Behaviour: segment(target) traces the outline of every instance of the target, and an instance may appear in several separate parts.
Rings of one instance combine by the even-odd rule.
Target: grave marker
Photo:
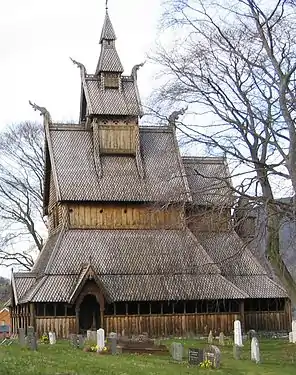
[[[92,342],[96,342],[97,340],[97,331],[87,330],[87,340]]]
[[[112,355],[116,355],[117,353],[117,337],[114,337],[114,336],[110,338],[111,342],[111,351]]]
[[[35,351],[36,349],[37,351],[37,342],[35,333],[34,328],[34,327],[29,326],[27,329],[27,345],[29,348],[30,349]]]
[[[222,331],[219,335],[219,345],[224,346],[225,344],[225,337],[223,332]]]
[[[235,320],[234,323],[234,345],[241,347],[243,346],[242,341],[241,323],[239,320]]]
[[[183,345],[180,343],[173,342],[171,348],[171,352],[172,356],[175,361],[182,361],[183,359]]]
[[[104,329],[100,328],[101,329],[97,330],[97,340],[98,352],[102,351],[104,349],[105,345],[105,333]]]
[[[188,353],[188,361],[190,365],[194,365],[199,366],[201,362],[205,361],[204,360],[204,351],[203,349],[193,348],[189,348]]]
[[[237,346],[238,345],[233,345],[233,353],[234,359],[239,360],[241,359],[241,347]]]
[[[220,367],[221,359],[221,353],[220,349],[216,346],[214,345],[210,345],[208,349],[205,350],[204,358],[205,360],[209,360],[212,364],[213,369],[214,368],[218,368]]]
[[[255,337],[253,337],[251,343],[251,360],[257,362],[255,363],[259,363],[260,361],[260,352],[258,339]]]
[[[212,330],[210,330],[208,337],[208,343],[211,344],[213,343],[213,337]]]
[[[49,343],[52,345],[56,344],[56,336],[55,332],[49,332],[48,336],[49,338]]]
[[[18,337],[19,343],[21,346],[25,346],[26,345],[25,336],[25,329],[23,328],[19,328],[18,331]]]

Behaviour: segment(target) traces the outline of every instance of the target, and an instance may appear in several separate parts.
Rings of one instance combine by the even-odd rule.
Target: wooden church
[[[143,114],[137,83],[137,72],[140,65],[135,66],[130,76],[123,75],[124,70],[116,49],[116,36],[107,10],[100,39],[101,51],[95,74],[88,74],[82,64],[73,61],[80,68],[81,84],[80,118],[78,124],[54,124],[45,108],[38,107],[44,116],[46,160],[45,164],[44,215],[48,215],[49,229],[48,239],[32,270],[12,274],[12,287],[11,316],[13,333],[20,327],[34,326],[39,334],[53,330],[61,337],[102,327],[108,332],[113,331],[134,334],[146,332],[151,336],[197,334],[212,331],[232,332],[234,319],[240,319],[245,330],[288,330],[290,322],[290,306],[286,292],[266,266],[257,259],[255,250],[249,248],[234,229],[231,214],[233,199],[229,186],[230,177],[225,158],[181,157],[173,123],[178,113],[171,115],[167,126],[140,126],[139,120]]]

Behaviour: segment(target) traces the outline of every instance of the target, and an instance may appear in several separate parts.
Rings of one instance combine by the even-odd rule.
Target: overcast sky
[[[105,0],[0,0],[0,80],[1,84],[0,99],[0,131],[7,125],[27,120],[33,120],[41,121],[39,114],[33,111],[27,102],[30,100],[48,109],[54,121],[78,121],[80,92],[80,70],[70,61],[69,56],[85,65],[88,73],[94,73],[100,51],[99,39],[105,14]],[[160,6],[161,0],[109,0],[109,12],[117,37],[117,49],[125,70],[125,74],[130,74],[132,67],[136,64],[144,61],[148,52],[152,49],[157,38],[157,26],[161,11]],[[139,84],[142,97],[148,97],[153,87],[153,68],[147,64],[139,73]],[[10,270],[0,267],[0,275],[9,276]]]
[[[28,103],[29,99],[41,106],[45,106],[50,112],[54,121],[62,121],[77,120],[79,111],[80,81],[79,70],[70,62],[69,56],[85,64],[88,73],[94,73],[99,55],[100,48],[99,39],[105,13],[105,0],[0,0],[0,80],[1,84],[0,99],[0,129],[9,124],[25,120],[40,120],[39,115],[32,110]],[[125,70],[128,75],[134,65],[145,60],[145,55],[153,46],[157,33],[157,25],[160,15],[160,0],[109,0],[109,12],[117,37],[117,48]],[[140,91],[143,96],[148,96],[151,90],[152,68],[146,65],[139,74]]]

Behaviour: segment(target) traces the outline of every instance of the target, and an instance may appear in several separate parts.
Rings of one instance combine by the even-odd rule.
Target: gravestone
[[[25,338],[25,329],[23,328],[19,328],[18,331],[18,338],[20,346],[25,346],[26,343]]]
[[[208,343],[211,344],[213,343],[213,337],[212,330],[210,330],[208,337]]]
[[[211,362],[213,368],[218,368],[220,367],[221,359],[221,353],[220,349],[216,346],[214,345],[210,345],[208,349],[205,350],[204,359],[205,360],[207,360]]]
[[[239,346],[243,346],[242,340],[241,323],[239,320],[235,320],[234,323],[234,345]]]
[[[239,360],[241,359],[241,347],[236,345],[233,345],[233,355],[234,359]]]
[[[253,337],[257,337],[257,333],[254,329],[250,329],[252,330],[249,330],[248,335],[248,336],[251,341]]]
[[[34,327],[29,326],[27,329],[27,345],[30,350],[37,350],[37,342],[35,333],[34,328]]]
[[[260,361],[260,352],[258,339],[255,337],[253,337],[251,343],[251,360],[257,362],[255,363],[259,363]]]
[[[190,365],[194,365],[199,366],[204,360],[204,349],[193,348],[189,348],[188,353],[188,361]]]
[[[70,341],[72,346],[76,348],[78,347],[78,338],[76,334],[70,334]]]
[[[49,338],[49,343],[52,345],[56,344],[56,336],[55,332],[49,332],[48,336]]]
[[[78,340],[78,346],[81,350],[83,348],[85,339],[84,339],[83,335],[77,335],[76,339],[76,343]]]
[[[96,342],[97,340],[97,331],[87,330],[87,340],[92,342]]]
[[[222,331],[219,335],[219,345],[224,346],[225,344],[225,337],[223,332]]]
[[[105,333],[104,329],[100,328],[101,329],[97,330],[97,340],[98,352],[102,351],[104,349],[105,345]]]
[[[171,354],[174,360],[177,361],[182,361],[183,359],[183,345],[180,343],[173,342],[171,348]]]
[[[117,337],[112,337],[110,338],[111,344],[111,351],[112,355],[116,355],[117,353]]]
[[[289,335],[289,342],[294,343],[296,343],[296,320],[292,320],[292,330]]]

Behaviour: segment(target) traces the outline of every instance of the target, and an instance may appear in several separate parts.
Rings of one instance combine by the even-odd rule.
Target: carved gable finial
[[[45,107],[41,107],[39,106],[35,103],[32,103],[29,99],[29,104],[32,106],[35,111],[39,111],[40,112],[40,116],[43,116],[45,121],[47,121],[48,124],[52,122],[51,117],[49,112]]]
[[[188,106],[186,107],[181,109],[177,111],[172,112],[172,113],[168,118],[169,123],[170,125],[175,127],[176,126],[176,122],[179,118],[180,115],[184,115],[188,108]]]
[[[142,67],[145,65],[146,61],[143,61],[145,62],[136,65],[132,68],[132,72],[131,74],[135,81],[137,80],[137,71]]]

